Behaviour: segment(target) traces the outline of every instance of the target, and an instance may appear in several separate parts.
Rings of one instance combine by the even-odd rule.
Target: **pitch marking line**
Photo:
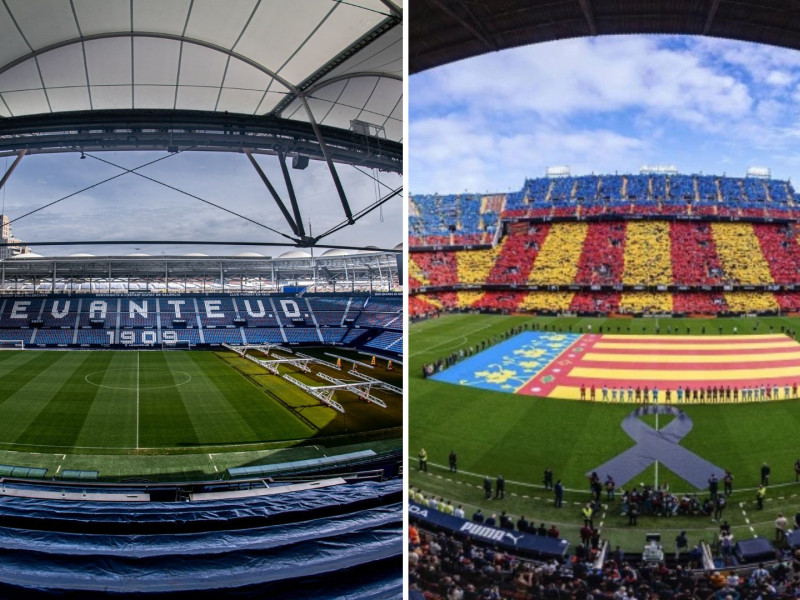
[[[530,488],[534,488],[547,491],[544,485],[506,479],[506,484],[511,484]],[[485,475],[459,469],[457,473],[472,477],[483,479]],[[787,482],[770,485],[770,489],[792,486],[799,486],[798,482]],[[590,491],[584,488],[580,489],[566,488],[565,486],[564,491],[588,494]],[[428,461],[428,466],[443,470],[449,470],[449,467]],[[759,488],[739,488],[735,492],[746,492],[755,491]],[[416,460],[417,456],[408,455],[410,460]],[[768,502],[774,500],[774,498],[765,498]],[[683,493],[683,491],[678,490],[677,493]],[[475,487],[482,487],[480,484]]]
[[[173,374],[182,374],[186,379],[180,382],[162,386],[144,386],[138,385],[137,387],[146,391],[164,389],[174,388],[188,384],[192,381],[191,375],[184,371],[164,369],[155,369],[158,371],[169,372]],[[129,387],[99,384],[91,380],[92,376],[100,374],[104,374],[111,371],[129,371],[133,368],[119,368],[117,369],[109,369],[90,373],[84,377],[86,382],[97,387],[116,390],[121,390],[134,391],[138,389]],[[138,370],[137,372],[137,381],[138,379]],[[154,371],[150,370],[151,374]]]
[[[746,523],[754,538],[758,537],[747,515],[745,508],[745,503],[740,501],[739,505],[742,513],[744,517]]]
[[[459,338],[457,338],[457,342],[453,346],[454,340],[451,339],[440,343],[433,346],[427,347],[423,350],[422,350],[409,354],[412,357],[422,354],[443,346],[447,346],[448,348],[458,348],[462,343],[466,343],[469,339],[465,334]],[[477,332],[482,331],[496,325],[496,323],[491,323],[483,327],[471,331],[470,336]]]

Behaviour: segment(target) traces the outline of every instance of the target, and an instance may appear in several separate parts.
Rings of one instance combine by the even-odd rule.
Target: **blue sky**
[[[774,178],[800,180],[800,57],[800,52],[742,42],[685,36],[637,36],[632,35],[565,40],[487,54],[414,75],[409,80],[409,193],[501,192],[520,189],[525,178],[542,176],[547,166],[570,165],[572,174],[637,172],[642,164],[675,164],[681,172],[743,176],[750,165],[770,167]]]
[[[135,239],[249,241],[288,241],[266,230],[134,175],[128,174],[12,223],[14,235],[25,241],[116,240]],[[142,169],[142,173],[243,214],[283,232],[290,231],[267,190],[244,154],[184,152]],[[25,156],[0,193],[0,200],[10,218],[16,219],[30,210],[121,172],[92,158],[80,159],[77,153]],[[306,171],[290,170],[306,228],[310,218],[313,234],[319,234],[342,221],[344,214],[326,165],[320,161],[312,161]],[[402,241],[403,203],[399,196],[384,204],[382,216],[378,209],[352,226],[324,239],[333,244],[393,247]],[[227,255],[254,250],[268,256],[277,256],[290,248],[260,248],[237,245],[225,246],[141,245],[134,246],[42,246],[32,248],[37,253],[54,256],[83,252],[99,255],[144,252],[156,255],[201,252],[213,255]],[[354,213],[374,202],[378,192],[373,181],[350,166],[336,165]],[[167,154],[151,152],[97,153],[100,158],[131,168]],[[259,162],[288,205],[288,200],[277,157],[257,156]],[[403,183],[397,174],[379,173],[380,180],[394,189]],[[4,170],[13,160],[1,158],[0,169]],[[379,191],[382,197],[388,190],[382,186]]]

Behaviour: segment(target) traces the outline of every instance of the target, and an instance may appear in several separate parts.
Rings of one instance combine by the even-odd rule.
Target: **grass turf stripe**
[[[140,391],[139,410],[139,445],[143,447],[156,447],[164,445],[172,445],[193,446],[200,442],[187,411],[183,397],[179,391],[181,386],[171,388],[165,387],[159,390]],[[183,352],[166,352],[162,353],[142,353],[140,357],[140,371],[162,370],[169,375],[169,381],[176,385],[176,371],[192,373],[196,367]]]
[[[35,443],[69,447],[76,445],[81,431],[93,406],[97,394],[102,388],[93,387],[87,390],[85,378],[88,369],[105,369],[112,359],[109,355],[94,356],[79,352],[77,357],[66,356],[57,364],[64,369],[69,361],[68,379],[57,388],[53,388],[49,402],[24,431],[15,441],[20,444]]]

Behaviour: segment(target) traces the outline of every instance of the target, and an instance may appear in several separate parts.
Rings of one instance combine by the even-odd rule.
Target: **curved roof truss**
[[[293,235],[280,234],[309,247],[398,195],[401,188],[390,191],[367,208],[353,214],[334,162],[398,172],[402,170],[402,7],[394,0],[185,0],[61,0],[57,1],[3,0],[0,4],[0,154],[19,156],[0,182],[0,188],[24,154],[109,150],[208,150],[245,152],[290,226]],[[306,234],[287,165],[289,156],[301,171],[310,159],[325,160],[343,209],[345,223],[315,237]],[[288,207],[251,154],[276,154],[288,193]]]
[[[753,0],[501,0],[411,0],[413,17],[409,24],[409,70],[411,74],[459,60],[497,50],[567,38],[619,34],[678,34],[711,36],[800,49],[800,6],[792,0],[757,2]]]

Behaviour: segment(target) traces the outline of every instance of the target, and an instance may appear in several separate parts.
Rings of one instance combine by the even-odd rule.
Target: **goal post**
[[[24,340],[19,339],[17,340],[0,340],[0,350],[8,350],[19,349],[24,350],[25,348]]]
[[[161,346],[161,351],[176,350],[188,350],[192,349],[195,345],[189,340],[168,340],[166,341],[162,341]]]

